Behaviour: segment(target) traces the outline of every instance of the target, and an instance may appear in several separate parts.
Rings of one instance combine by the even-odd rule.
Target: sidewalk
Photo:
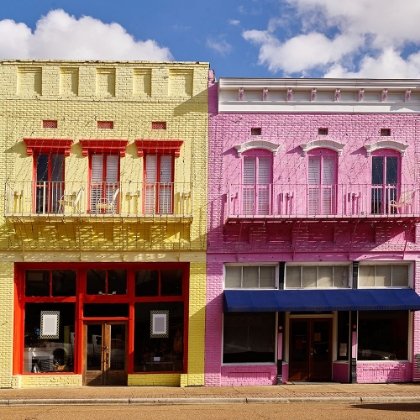
[[[295,384],[275,386],[219,387],[189,387],[185,388],[165,387],[86,387],[54,388],[16,389],[0,389],[0,405],[51,405],[64,404],[87,405],[110,405],[127,404],[147,405],[156,404],[160,405],[179,404],[233,404],[256,403],[328,402],[355,403],[377,403],[410,402],[420,403],[420,384],[345,384],[328,383],[324,384]]]

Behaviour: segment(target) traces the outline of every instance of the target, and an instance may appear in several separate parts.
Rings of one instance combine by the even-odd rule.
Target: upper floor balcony
[[[227,220],[250,219],[314,219],[357,218],[407,218],[420,217],[420,189],[417,185],[411,184],[383,185],[344,184],[322,185],[292,184],[230,184],[227,203]]]
[[[90,217],[102,216],[106,218],[119,217],[152,219],[156,222],[160,219],[167,221],[192,221],[193,210],[192,189],[191,183],[185,182],[169,182],[155,183],[133,182],[65,182],[59,181],[17,182],[5,182],[5,192],[4,213],[6,217],[18,216],[23,217]]]

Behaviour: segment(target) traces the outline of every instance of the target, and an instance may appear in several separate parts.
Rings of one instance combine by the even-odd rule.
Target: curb
[[[365,397],[360,397],[354,396],[352,397],[281,397],[275,398],[253,397],[238,397],[224,398],[222,397],[198,398],[98,398],[62,399],[18,399],[0,400],[0,406],[24,406],[47,405],[130,405],[182,405],[227,404],[279,404],[302,403],[332,403],[353,404],[420,403],[420,396],[397,396],[391,397],[387,396]]]

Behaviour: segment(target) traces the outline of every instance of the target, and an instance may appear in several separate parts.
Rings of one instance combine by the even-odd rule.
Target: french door
[[[317,215],[328,215],[336,213],[336,156],[309,156],[308,165],[308,214]]]
[[[272,159],[268,156],[259,156],[255,157],[249,156],[245,156],[243,163],[243,175],[242,198],[242,213],[245,215],[270,215],[270,194],[272,178]]]
[[[126,344],[127,340],[127,324],[123,322],[89,322],[84,325],[84,385],[127,385],[127,348]]]
[[[173,173],[173,155],[155,155],[147,154],[145,161],[145,185],[144,212],[147,214],[173,214],[173,196],[174,192]]]
[[[374,156],[372,159],[372,179],[371,202],[371,210],[372,214],[380,214],[389,213],[390,208],[389,204],[393,201],[397,201],[399,185],[398,179],[399,169],[399,160],[397,156]]]
[[[332,377],[332,319],[290,319],[289,360],[289,381],[331,381]]]
[[[36,213],[40,214],[57,213],[60,207],[58,202],[64,194],[64,154],[38,154],[36,160],[36,174],[35,197],[35,209]]]
[[[113,213],[118,212],[119,182],[119,155],[114,155],[95,154],[91,156],[90,198],[90,208],[91,212],[108,213]]]

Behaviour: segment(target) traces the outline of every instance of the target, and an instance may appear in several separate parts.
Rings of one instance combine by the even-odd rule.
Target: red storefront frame
[[[15,263],[14,278],[14,300],[15,304],[14,317],[14,329],[13,374],[39,375],[39,373],[23,372],[23,359],[25,327],[25,303],[75,303],[75,356],[73,372],[55,372],[50,374],[82,375],[83,369],[83,324],[88,321],[126,321],[128,325],[127,347],[128,353],[128,374],[157,374],[166,372],[134,372],[134,351],[135,303],[170,302],[184,302],[184,317],[183,340],[184,345],[183,356],[183,373],[187,371],[189,300],[189,263],[74,263],[62,263]],[[76,270],[76,297],[25,297],[25,274],[27,270]],[[182,270],[182,296],[154,296],[143,297],[135,296],[135,271],[140,270],[172,270]],[[127,270],[127,295],[86,295],[86,274],[88,269],[107,270]],[[87,303],[129,304],[129,317],[83,317],[83,305]]]

